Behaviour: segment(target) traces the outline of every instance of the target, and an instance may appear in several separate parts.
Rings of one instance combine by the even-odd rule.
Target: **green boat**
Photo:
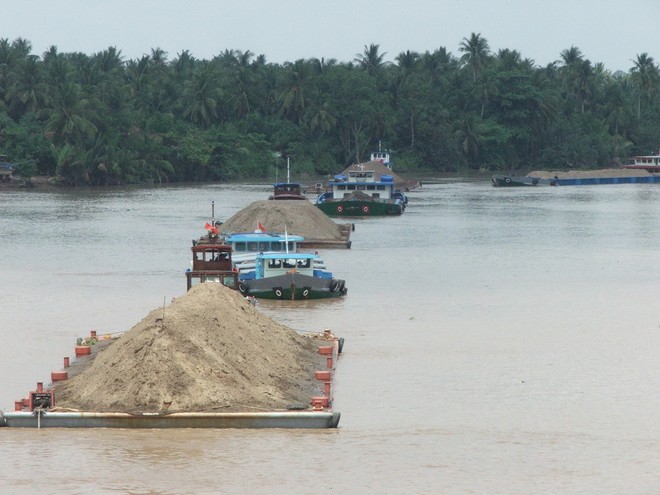
[[[374,216],[401,215],[404,211],[407,204],[407,197],[403,192],[395,190],[394,177],[390,175],[382,175],[377,180],[374,170],[366,170],[362,168],[348,170],[348,175],[336,175],[333,180],[328,183],[329,191],[322,194],[317,198],[316,206],[329,216]]]

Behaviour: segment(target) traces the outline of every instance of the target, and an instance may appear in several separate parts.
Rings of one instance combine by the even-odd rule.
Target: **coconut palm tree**
[[[217,110],[220,91],[217,85],[217,73],[213,64],[205,61],[201,63],[194,72],[191,79],[185,83],[182,96],[184,104],[183,116],[200,127],[207,128],[218,118]]]
[[[480,33],[475,35],[474,31],[469,38],[464,38],[459,47],[459,50],[465,54],[461,57],[461,61],[470,67],[472,71],[473,81],[475,83],[480,76],[488,60],[490,47],[486,39],[482,37]]]
[[[364,52],[361,54],[357,54],[354,60],[356,62],[373,77],[378,77],[380,74],[382,69],[386,64],[384,61],[385,52],[381,54],[379,52],[379,44],[370,44],[368,47],[364,45]]]
[[[648,102],[652,101],[655,92],[659,81],[659,70],[652,57],[649,56],[647,52],[638,55],[634,61],[634,65],[630,70],[634,88],[636,92],[637,110],[637,118],[641,119],[641,109],[642,97]]]

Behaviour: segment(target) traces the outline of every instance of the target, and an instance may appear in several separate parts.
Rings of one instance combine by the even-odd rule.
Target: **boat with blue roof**
[[[256,254],[254,268],[250,269],[243,268],[239,272],[238,290],[244,295],[264,299],[299,300],[332,298],[344,296],[347,292],[345,280],[334,278],[332,273],[321,266],[319,255],[315,253],[281,253],[272,252]]]
[[[329,216],[372,216],[401,215],[405,210],[407,203],[407,198],[404,193],[395,189],[394,176],[387,174],[383,174],[376,178],[376,170],[365,168],[369,163],[359,165],[355,168],[348,169],[346,175],[336,175],[328,184],[329,191],[317,196],[316,206]]]

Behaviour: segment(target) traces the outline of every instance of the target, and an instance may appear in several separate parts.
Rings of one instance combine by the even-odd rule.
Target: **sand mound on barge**
[[[142,413],[162,411],[164,402],[171,402],[170,412],[193,411],[220,412],[282,409],[293,403],[309,404],[311,396],[321,393],[313,372],[325,369],[325,361],[317,352],[318,342],[272,320],[258,311],[239,294],[217,283],[203,283],[196,286],[166,307],[153,310],[139,323],[96,356],[88,370],[56,386],[56,403],[58,407],[89,411]]]
[[[650,175],[648,171],[644,169],[633,169],[614,168],[610,169],[584,170],[562,171],[534,171],[527,174],[528,177],[548,179],[557,177],[558,178],[591,178],[614,177],[638,177]]]
[[[270,232],[285,233],[285,228],[288,233],[302,236],[309,240],[344,240],[348,238],[350,231],[343,226],[336,223],[311,202],[303,200],[263,200],[254,202],[225,221],[220,228],[225,233],[250,232],[254,231],[260,222]]]

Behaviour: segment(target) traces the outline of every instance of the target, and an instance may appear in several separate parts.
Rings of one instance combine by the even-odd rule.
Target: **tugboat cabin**
[[[315,261],[318,257],[318,255],[310,253],[280,254],[274,253],[265,253],[257,255],[255,269],[252,273],[248,272],[242,278],[247,279],[251,278],[260,279],[274,277],[294,272],[303,275],[320,278],[333,278],[331,273],[316,267]]]
[[[217,282],[236,290],[238,287],[238,273],[233,270],[231,252],[231,246],[224,244],[199,244],[194,242],[192,248],[192,268],[186,272],[187,280],[187,290],[197,283],[206,282]]]
[[[370,161],[377,161],[382,163],[389,168],[391,168],[390,159],[390,153],[386,150],[382,151],[379,146],[379,150],[371,153],[370,157]]]
[[[646,170],[650,173],[660,173],[660,154],[658,155],[642,155],[633,157],[625,164],[623,168],[628,169],[642,169]]]
[[[240,233],[232,234],[226,237],[225,242],[230,246],[234,256],[246,253],[275,252],[296,252],[298,247],[298,243],[304,241],[304,237],[296,235],[291,235],[273,234],[258,232],[249,232],[245,233]]]
[[[358,191],[368,195],[373,198],[378,199],[391,199],[394,193],[394,177],[391,175],[381,175],[380,180],[375,179],[375,171],[371,170],[348,170],[348,178],[343,175],[337,175],[329,184],[332,188],[332,199],[341,199],[351,195]]]
[[[273,184],[274,188],[273,193],[269,198],[271,200],[304,200],[308,198],[301,192],[301,186],[299,183],[281,182]]]

